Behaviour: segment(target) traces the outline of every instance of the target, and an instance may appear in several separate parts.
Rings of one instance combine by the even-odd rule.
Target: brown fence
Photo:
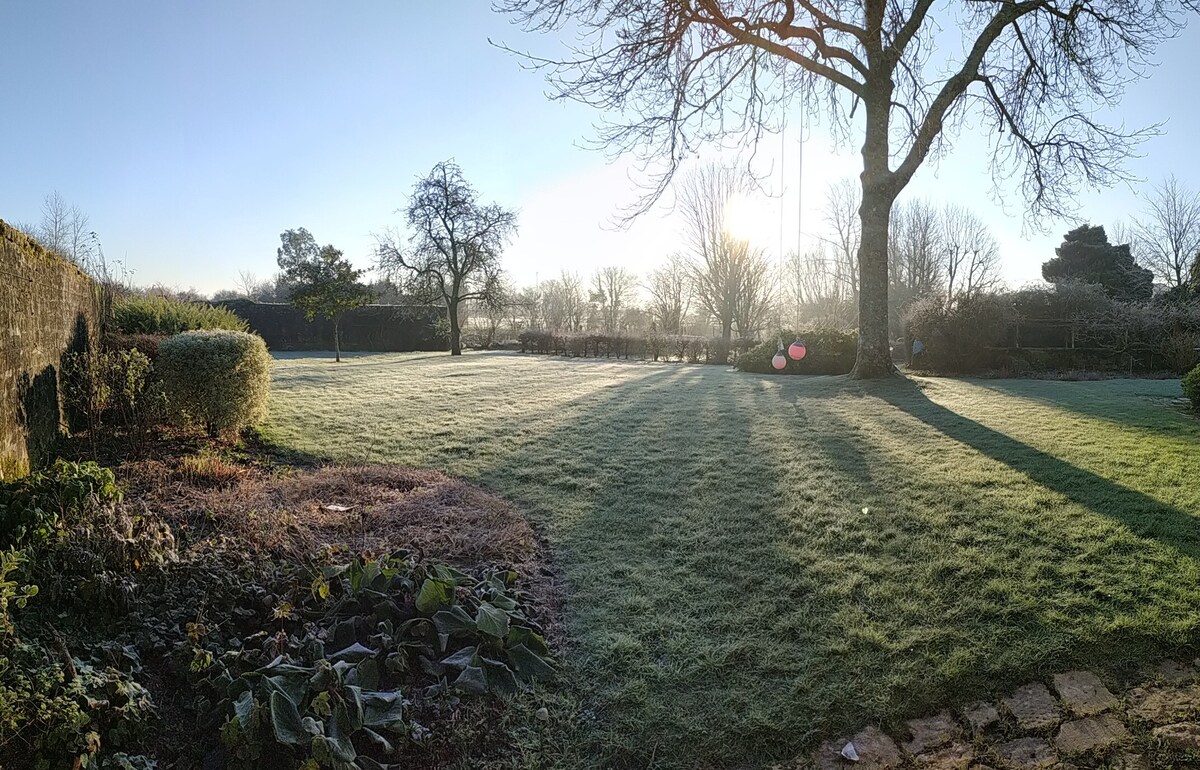
[[[78,268],[66,260],[45,250],[30,238],[0,220],[0,478],[13,478],[49,461],[64,424],[60,371],[65,356],[94,347],[97,341],[99,314],[95,284]]]

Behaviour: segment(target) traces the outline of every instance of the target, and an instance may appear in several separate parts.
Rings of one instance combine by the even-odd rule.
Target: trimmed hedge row
[[[116,332],[129,335],[158,335],[167,336],[198,329],[220,329],[246,332],[248,328],[247,323],[226,308],[206,304],[175,300],[159,296],[127,296],[116,299],[113,308],[113,321]]]
[[[784,330],[777,334],[777,339],[763,343],[738,357],[735,367],[740,371],[765,374],[800,375],[836,375],[850,373],[856,360],[858,336],[856,332],[836,329],[819,328],[799,332]],[[808,353],[799,362],[787,357],[787,365],[781,370],[776,370],[771,363],[779,348],[780,339],[785,348],[797,339],[803,340]]]
[[[714,364],[726,364],[743,353],[756,343],[748,340],[727,340],[697,336],[652,334],[644,336],[633,336],[567,333],[528,330],[518,335],[519,352],[577,357],[594,357],[683,362]]]

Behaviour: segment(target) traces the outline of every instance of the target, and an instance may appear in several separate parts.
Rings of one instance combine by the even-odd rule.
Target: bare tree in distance
[[[727,230],[727,215],[731,202],[749,189],[750,180],[735,167],[723,164],[709,164],[691,170],[677,180],[675,208],[683,222],[683,236],[691,252],[692,285],[695,299],[720,328],[722,339],[728,342],[738,321],[753,326],[749,320],[758,307],[758,297],[765,290],[758,284],[769,279],[769,270],[759,269],[766,263],[761,251],[751,247],[748,241],[734,237]],[[756,330],[739,328],[739,333],[751,334]]]
[[[731,243],[733,263],[737,268],[736,275],[739,284],[734,296],[734,323],[739,339],[755,339],[763,329],[774,297],[772,289],[773,279],[772,269],[763,249],[751,247],[749,241],[735,238]]]
[[[592,294],[599,306],[602,327],[606,334],[616,334],[621,331],[623,314],[631,305],[637,290],[637,281],[636,276],[624,268],[617,266],[609,266],[598,269],[593,276],[593,287]]]
[[[857,183],[852,178],[845,178],[828,184],[826,199],[823,209],[823,218],[832,235],[824,239],[832,248],[837,267],[835,274],[844,285],[844,289],[852,298],[857,299],[859,288],[858,253],[860,249],[862,232],[859,211],[861,204],[861,192]]]
[[[679,334],[691,303],[691,272],[687,260],[679,254],[673,254],[658,268],[650,273],[645,287],[650,296],[649,310],[652,318],[662,333],[669,334]]]
[[[1171,288],[1187,284],[1192,263],[1200,249],[1200,191],[1188,188],[1172,175],[1152,188],[1146,195],[1142,216],[1135,218],[1133,228],[1134,252],[1144,266],[1148,267]],[[1112,243],[1125,243],[1113,232]]]
[[[1200,10],[1197,0],[983,0],[935,7],[931,0],[666,0],[495,0],[495,6],[529,31],[564,32],[574,38],[564,58],[526,56],[533,65],[544,69],[553,92],[624,119],[601,128],[599,140],[613,152],[633,151],[650,169],[649,190],[640,210],[646,210],[663,191],[681,162],[706,145],[722,142],[753,148],[766,132],[777,130],[794,103],[822,112],[842,142],[861,141],[862,241],[859,250],[859,345],[853,376],[863,378],[892,374],[888,327],[888,233],[892,206],[917,171],[970,117],[993,142],[992,173],[998,184],[1016,178],[1033,217],[1073,212],[1075,184],[1106,185],[1127,178],[1121,162],[1154,129],[1130,131],[1098,122],[1095,106],[1117,103],[1128,83],[1144,76],[1157,45],[1182,30],[1188,12]]]
[[[542,282],[541,287],[542,316],[548,329],[552,331],[578,331],[582,329],[586,308],[586,304],[582,291],[582,282],[578,274],[563,270],[558,278]]]
[[[943,231],[938,209],[926,199],[912,199],[897,204],[894,214],[897,225],[889,247],[889,261],[894,264],[888,269],[893,278],[893,288],[900,288],[907,299],[920,297],[935,293],[940,289],[943,279],[942,267]]]
[[[462,354],[460,310],[467,301],[493,301],[498,295],[501,253],[516,231],[517,213],[495,203],[483,204],[476,190],[466,181],[459,166],[452,160],[437,163],[427,176],[417,181],[408,205],[404,210],[408,233],[406,239],[393,229],[378,237],[378,265],[385,273],[401,277],[414,292],[427,299],[445,304],[450,332],[451,356]]]
[[[235,282],[235,287],[241,296],[254,301],[257,297],[261,284],[254,272],[244,269],[238,271],[238,276]]]
[[[24,230],[47,249],[68,259],[82,269],[100,280],[108,280],[107,264],[101,264],[98,240],[90,225],[90,218],[78,206],[67,203],[61,194],[54,190],[43,199],[41,222],[35,226],[25,226]]]
[[[984,222],[973,212],[958,204],[950,203],[943,208],[941,214],[942,268],[946,282],[946,297],[951,303],[960,297],[970,298],[994,289],[1000,284],[1000,259],[998,243]]]

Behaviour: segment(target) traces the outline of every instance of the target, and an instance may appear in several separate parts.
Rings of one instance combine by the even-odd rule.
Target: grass
[[[568,672],[579,705],[568,735],[529,763],[559,761],[615,766],[755,766],[794,755],[828,734],[1002,693],[1009,687],[1071,667],[1088,666],[1109,676],[1200,641],[1200,422],[1180,404],[1179,382],[1132,380],[1070,382],[922,379],[860,384],[836,377],[778,377],[741,374],[717,367],[574,361],[503,354],[449,356],[363,355],[338,366],[323,359],[292,358],[276,362],[269,436],[285,446],[342,460],[393,462],[437,468],[475,481],[524,507],[546,537],[567,579]]]

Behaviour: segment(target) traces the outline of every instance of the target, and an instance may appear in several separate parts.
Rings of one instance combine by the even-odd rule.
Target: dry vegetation
[[[528,523],[510,504],[471,485],[435,471],[378,465],[326,466],[307,469],[239,463],[217,453],[203,452],[169,460],[153,460],[127,464],[119,470],[135,497],[176,525],[185,527],[194,537],[215,534],[232,536],[252,547],[292,556],[310,554],[327,544],[345,544],[357,551],[384,553],[400,549],[417,550],[421,555],[459,565],[503,564],[530,565],[534,557],[536,539]]]

